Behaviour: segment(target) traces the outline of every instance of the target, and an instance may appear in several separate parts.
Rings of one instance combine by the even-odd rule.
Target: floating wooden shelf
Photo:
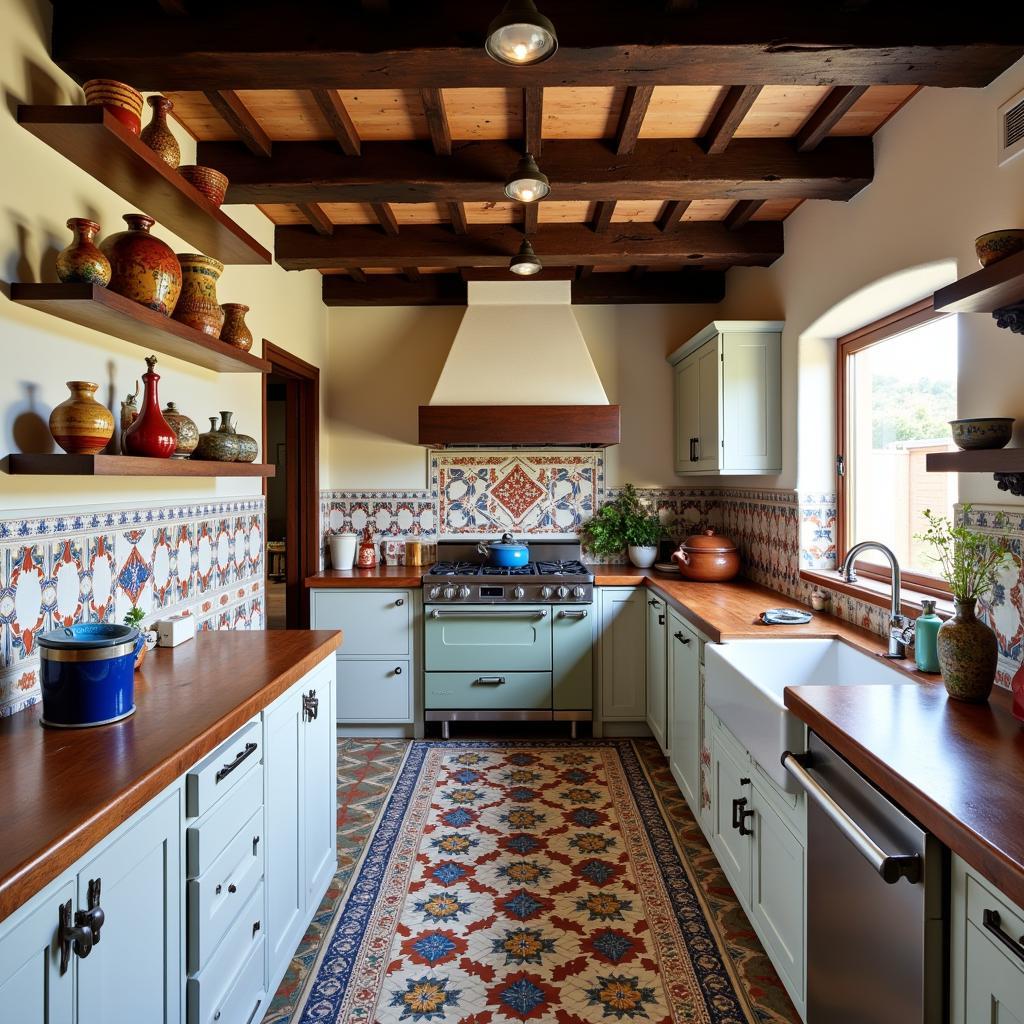
[[[142,346],[150,350],[220,372],[270,372],[270,364],[262,359],[167,317],[105,288],[87,284],[41,284],[15,283],[11,286],[11,300],[41,310],[63,319]]]
[[[937,291],[933,297],[936,311],[950,313],[985,312],[991,313],[1009,306],[1024,302],[1024,251],[988,266]]]
[[[926,469],[930,472],[969,472],[992,473],[999,489],[1008,491],[1018,497],[1024,496],[1024,447],[998,449],[931,453],[926,456]]]
[[[20,105],[17,119],[26,129],[140,210],[155,218],[166,229],[185,240],[199,251],[226,264],[270,264],[271,253],[148,148],[120,122],[99,106],[41,105]],[[103,224],[105,235],[121,229],[121,225]],[[68,210],[68,216],[79,215],[80,211]]]
[[[274,465],[258,463],[234,463],[176,459],[164,459],[114,455],[21,454],[15,453],[8,456],[4,462],[4,470],[11,475],[112,476],[223,477],[274,477],[276,472]]]

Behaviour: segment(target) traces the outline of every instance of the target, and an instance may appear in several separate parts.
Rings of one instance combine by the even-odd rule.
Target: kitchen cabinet
[[[552,625],[552,695],[554,712],[588,710],[593,707],[593,660],[595,617],[591,608],[562,607],[555,610]]]
[[[647,607],[647,628],[646,699],[647,723],[663,754],[669,754],[668,707],[669,709],[667,653],[668,624],[667,620],[668,610],[664,599],[649,593],[646,597]]]
[[[699,772],[703,710],[701,704],[700,679],[700,643],[698,635],[671,607],[668,611],[668,629],[669,729],[670,769],[695,817],[700,813],[700,783]]]
[[[678,475],[727,475],[781,473],[781,335],[783,323],[775,321],[715,321],[668,356],[674,370],[675,442],[675,470]]]
[[[601,587],[599,591],[600,632],[598,646],[601,705],[601,718],[605,721],[646,721],[646,589],[639,587]]]

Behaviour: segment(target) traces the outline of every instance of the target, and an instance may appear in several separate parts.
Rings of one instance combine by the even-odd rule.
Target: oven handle
[[[874,868],[887,884],[893,884],[905,876],[912,885],[920,882],[922,870],[922,859],[919,854],[905,855],[890,855],[885,853],[817,781],[809,774],[797,755],[787,750],[782,757],[781,762],[786,771],[801,785],[809,799],[813,800],[843,835]]]
[[[587,609],[567,610],[563,609],[558,612],[558,617],[568,619],[583,619],[587,617],[589,613]]]
[[[478,618],[545,618],[548,613],[546,609],[500,608],[475,609],[467,608],[435,608],[430,613],[430,617],[435,619],[447,617]]]

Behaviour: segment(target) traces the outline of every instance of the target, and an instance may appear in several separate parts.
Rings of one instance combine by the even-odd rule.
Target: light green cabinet
[[[600,675],[601,717],[605,721],[645,722],[646,718],[646,589],[641,587],[604,587],[599,589],[600,632],[598,644]]]
[[[699,773],[702,711],[700,689],[700,644],[698,636],[673,608],[668,610],[668,628],[667,653],[669,688],[669,726],[670,770],[695,816],[700,813],[700,786]]]
[[[658,596],[648,593],[646,597],[647,609],[647,620],[646,701],[647,723],[663,754],[669,754],[668,708],[669,704],[667,643],[668,631],[668,611],[666,602]]]
[[[579,711],[592,709],[593,703],[594,668],[593,654],[594,646],[595,616],[590,608],[563,607],[555,610],[552,625],[552,702],[555,711]]]

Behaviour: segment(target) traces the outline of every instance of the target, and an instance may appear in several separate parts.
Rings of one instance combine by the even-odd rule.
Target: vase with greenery
[[[123,621],[125,625],[138,627],[141,630],[145,614],[143,610],[137,606],[133,606],[124,616]],[[134,668],[136,669],[140,668],[144,660],[148,650],[148,646],[144,644],[136,657]]]
[[[600,557],[608,558],[627,550],[631,562],[638,567],[646,568],[653,564],[657,555],[657,545],[664,531],[657,511],[650,508],[640,498],[632,484],[626,484],[619,496],[602,506],[581,530],[581,539],[586,550]]]
[[[988,699],[995,679],[998,657],[998,643],[994,631],[976,616],[976,601],[995,588],[1000,572],[1014,560],[1007,537],[995,537],[978,532],[967,525],[972,506],[965,504],[959,521],[955,523],[928,510],[923,513],[928,526],[917,538],[928,543],[934,551],[933,557],[951,590],[956,614],[938,630],[937,643],[940,668],[947,691],[951,697],[968,702],[983,702]],[[999,512],[994,523],[997,529],[1006,526],[1006,516]]]

